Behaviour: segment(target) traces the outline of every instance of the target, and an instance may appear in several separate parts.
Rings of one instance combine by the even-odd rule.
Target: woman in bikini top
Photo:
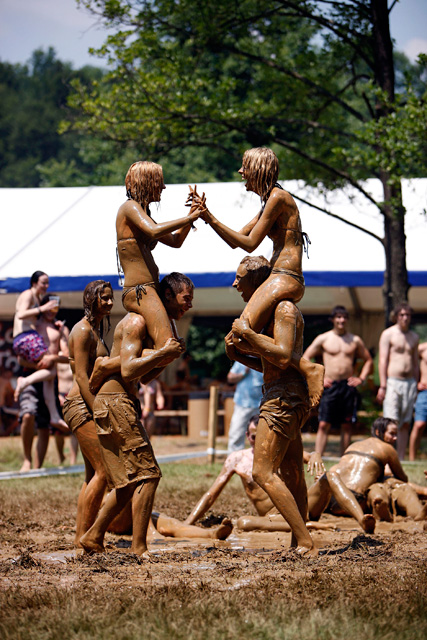
[[[279,169],[278,160],[273,151],[267,148],[255,148],[245,152],[239,173],[246,182],[246,190],[256,192],[261,198],[263,204],[260,213],[239,232],[233,230],[217,220],[205,206],[202,217],[231,248],[239,247],[251,253],[259,246],[267,235],[273,242],[273,252],[271,262],[272,271],[269,277],[256,291],[248,303],[242,315],[247,320],[254,331],[259,332],[265,327],[277,302],[286,299],[296,303],[303,297],[305,288],[302,270],[302,252],[309,242],[308,236],[302,232],[299,212],[293,197],[277,183]],[[190,194],[194,201],[202,205],[201,199],[193,189]]]
[[[161,348],[172,335],[168,317],[157,292],[159,271],[151,253],[158,241],[170,247],[180,248],[186,238],[193,223],[200,215],[198,206],[192,206],[187,216],[169,222],[157,223],[151,218],[149,206],[152,202],[159,202],[162,192],[165,188],[162,167],[158,164],[143,161],[134,163],[129,169],[125,180],[127,200],[119,209],[116,220],[118,266],[124,281],[122,300],[125,309],[143,316],[146,322],[147,331],[151,338],[155,349]]]

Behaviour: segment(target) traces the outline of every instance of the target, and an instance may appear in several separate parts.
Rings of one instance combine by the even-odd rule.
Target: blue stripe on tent
[[[348,272],[344,271],[338,272],[334,271],[316,272],[304,271],[306,286],[311,287],[379,287],[383,285],[384,273],[379,271],[360,271]],[[68,276],[49,276],[50,283],[49,292],[63,292],[82,291],[91,280],[101,279],[111,282],[114,290],[120,290],[118,275]],[[214,273],[190,273],[186,274],[191,278],[197,288],[231,287],[235,276],[234,272],[218,272]],[[19,293],[29,287],[29,277],[21,278],[7,278],[0,281],[0,293]],[[418,287],[427,286],[427,271],[410,271],[409,276],[409,282],[411,286]]]

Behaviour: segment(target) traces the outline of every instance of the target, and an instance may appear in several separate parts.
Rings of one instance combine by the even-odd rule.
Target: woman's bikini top
[[[283,228],[282,231],[292,231],[298,234],[300,234],[301,238],[301,242],[303,249],[309,259],[308,248],[311,242],[307,233],[295,228]],[[262,204],[259,216],[260,218],[266,206],[267,201]],[[277,188],[283,190],[283,187],[279,183],[275,183],[273,188]],[[298,246],[299,242],[297,238],[294,244]]]

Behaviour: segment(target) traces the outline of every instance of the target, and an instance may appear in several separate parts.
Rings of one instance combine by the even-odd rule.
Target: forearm
[[[209,224],[220,237],[233,249],[238,247],[250,252],[254,250],[259,243],[257,244],[247,236],[231,229],[222,223],[218,221],[215,217],[211,215],[209,220]]]
[[[166,366],[169,363],[171,356],[165,353],[164,348],[157,350],[144,350],[141,356],[135,357],[121,358],[121,375],[126,382],[130,382],[134,380],[139,379],[156,369]]]
[[[93,405],[95,397],[91,392],[89,386],[89,380],[87,375],[81,374],[76,373],[76,381],[79,387],[80,393],[89,409],[93,414]]]
[[[200,500],[185,521],[186,524],[193,524],[202,517],[208,510],[212,505],[215,499],[215,497],[208,491]]]
[[[257,371],[263,372],[262,364],[261,359],[246,355],[241,353],[236,349],[231,359],[241,363],[245,366]]]
[[[188,226],[187,234],[191,227],[192,221],[186,216],[173,221],[166,222],[162,223],[154,224],[150,227],[150,231],[149,236],[154,239],[160,239],[164,236],[177,230]],[[144,233],[146,231],[143,229]]]
[[[380,387],[384,388],[385,390],[387,383],[387,359],[383,358],[380,358],[378,368],[379,377],[380,383]]]
[[[292,348],[290,348],[286,345],[277,345],[270,337],[259,334],[250,329],[244,331],[242,338],[246,340],[253,348],[256,353],[272,364],[282,369],[286,369],[290,365],[292,358]],[[288,346],[293,348],[293,344]]]
[[[359,377],[363,383],[372,372],[373,370],[373,364],[372,360],[367,360],[364,364],[360,373]]]

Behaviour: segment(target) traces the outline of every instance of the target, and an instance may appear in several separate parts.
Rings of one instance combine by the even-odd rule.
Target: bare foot
[[[130,551],[135,554],[146,560],[150,560],[151,556],[151,555],[146,546],[134,547],[133,544],[130,550]]]
[[[24,384],[25,378],[21,376],[17,378],[17,384],[14,393],[14,401],[17,402],[19,401],[19,397],[21,393],[25,387]]]
[[[79,545],[84,549],[85,553],[90,554],[97,553],[101,553],[105,552],[104,546],[93,539],[89,534],[88,532],[82,536],[79,541]]]
[[[319,549],[313,544],[313,546],[311,547],[299,546],[295,548],[295,552],[299,554],[300,556],[305,557],[317,557],[319,553]]]
[[[60,417],[57,413],[57,416],[54,416],[50,423],[52,426],[60,430],[61,432],[69,434],[70,432],[70,428],[69,430],[68,426],[64,420],[60,418]]]
[[[373,515],[371,514],[367,514],[365,515],[364,515],[360,523],[365,533],[373,533],[375,529],[376,521]]]
[[[314,408],[318,406],[324,390],[324,373],[325,369],[323,365],[316,363],[314,363],[302,357],[299,362],[299,370],[304,376],[306,380],[308,388],[310,404],[311,408]]]
[[[388,505],[383,500],[379,498],[375,498],[372,505],[372,509],[374,517],[378,520],[381,520],[389,522],[393,522],[393,518],[390,512]]]
[[[225,540],[231,533],[233,529],[233,524],[229,518],[224,518],[221,523],[221,524],[216,527],[212,527],[212,538],[220,540]]]
[[[31,470],[31,461],[29,460],[24,460],[24,461],[20,469],[20,472],[26,472]]]

